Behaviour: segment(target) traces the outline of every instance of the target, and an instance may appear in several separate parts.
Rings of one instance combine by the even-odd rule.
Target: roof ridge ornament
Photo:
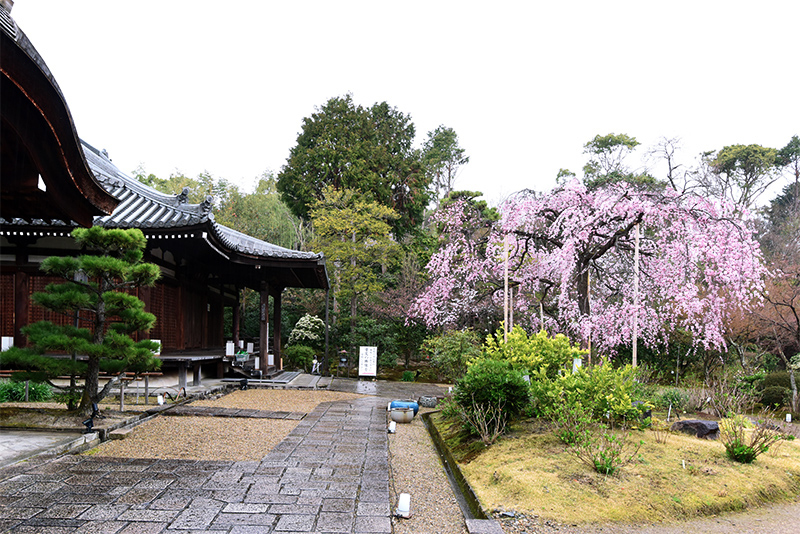
[[[201,208],[204,214],[206,214],[210,213],[213,207],[214,197],[211,195],[207,195],[205,199],[201,204]]]
[[[179,205],[188,203],[188,198],[190,189],[188,188],[190,187],[184,187],[181,193],[175,196],[176,202]]]

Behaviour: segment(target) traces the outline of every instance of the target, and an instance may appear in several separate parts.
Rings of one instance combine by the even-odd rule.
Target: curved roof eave
[[[113,214],[96,218],[95,223],[105,227],[124,228],[138,228],[152,232],[161,230],[165,231],[198,230],[207,233],[200,238],[206,240],[207,244],[233,262],[256,265],[260,263],[275,268],[285,265],[287,269],[314,270],[317,287],[325,289],[329,286],[325,259],[322,253],[298,251],[278,246],[245,234],[216,222],[212,212],[213,200],[210,196],[200,204],[188,204],[185,194],[171,195],[162,193],[124,174],[113,164],[104,151],[100,151],[83,141],[84,150],[90,167],[95,173],[99,182],[113,195],[120,199],[120,204]]]
[[[13,19],[4,5],[0,4],[0,70],[3,76],[3,124],[6,135],[13,131],[15,144],[22,146],[47,187],[46,195],[36,193],[36,172],[28,173],[24,179],[17,176],[4,176],[4,199],[25,199],[26,207],[4,202],[4,207],[14,214],[29,211],[34,218],[36,211],[54,212],[53,207],[42,206],[42,202],[58,202],[57,208],[64,216],[90,226],[93,216],[112,213],[118,201],[96,181],[84,157],[71,114],[61,91],[47,65]],[[13,197],[9,188],[18,188],[18,197]]]

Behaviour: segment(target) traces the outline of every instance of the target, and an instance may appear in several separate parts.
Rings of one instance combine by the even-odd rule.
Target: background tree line
[[[289,248],[325,252],[332,288],[331,347],[348,351],[362,344],[378,345],[385,365],[402,356],[406,362],[419,356],[423,339],[451,328],[472,328],[482,337],[499,327],[503,313],[496,300],[449,310],[455,320],[431,325],[407,314],[422,293],[435,283],[428,265],[445,244],[457,236],[476,250],[486,252],[490,235],[501,223],[500,206],[487,206],[480,193],[456,190],[458,170],[470,161],[454,130],[441,125],[418,142],[412,118],[385,102],[366,107],[355,103],[351,94],[330,99],[305,120],[287,162],[277,174],[265,172],[250,193],[225,180],[204,173],[192,179],[179,174],[162,179],[137,169],[138,179],[162,191],[174,194],[188,186],[192,202],[214,195],[216,221],[253,236]],[[766,272],[763,288],[750,311],[724,320],[725,344],[713,347],[696,343],[695,333],[682,329],[670,329],[660,343],[640,346],[640,359],[664,373],[709,372],[715,367],[735,360],[751,368],[764,365],[789,367],[800,350],[800,301],[797,294],[800,254],[798,240],[800,176],[800,140],[795,136],[781,149],[751,145],[732,145],[700,154],[688,163],[677,139],[665,139],[645,150],[634,137],[626,134],[598,135],[583,147],[587,160],[580,176],[564,168],[558,174],[556,192],[571,182],[581,183],[591,197],[618,185],[657,194],[669,190],[683,198],[691,194],[722,206],[757,238]],[[287,289],[284,305],[287,336],[304,313],[323,316],[325,302],[317,293]],[[557,311],[542,292],[542,305],[527,310],[528,315],[555,319]],[[459,206],[458,226],[444,223],[433,215]],[[497,296],[497,286],[469,289]],[[615,351],[623,360],[631,350],[623,343]],[[767,202],[764,197],[777,189],[780,193]],[[618,235],[613,246],[628,243]],[[244,295],[243,306],[256,302]],[[256,328],[246,318],[244,328]]]

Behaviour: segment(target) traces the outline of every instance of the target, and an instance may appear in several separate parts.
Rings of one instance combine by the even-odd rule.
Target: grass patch
[[[716,441],[701,440],[681,434],[672,434],[666,444],[657,443],[654,431],[634,432],[631,438],[645,440],[640,452],[641,459],[623,468],[616,476],[603,476],[577,461],[550,429],[549,425],[538,420],[527,420],[514,426],[490,448],[460,432],[457,425],[438,414],[434,420],[460,464],[461,470],[472,486],[486,510],[500,508],[538,515],[543,518],[571,524],[584,524],[591,518],[591,522],[656,522],[682,519],[738,510],[767,503],[790,500],[800,494],[800,444],[796,441],[784,442],[775,450],[761,456],[752,464],[740,464],[726,458],[724,446]]]

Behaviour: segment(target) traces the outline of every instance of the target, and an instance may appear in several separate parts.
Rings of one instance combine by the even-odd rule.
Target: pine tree
[[[144,302],[128,292],[138,287],[153,286],[160,275],[159,266],[142,261],[146,240],[141,230],[105,229],[101,227],[75,229],[71,234],[84,253],[76,257],[49,257],[42,262],[41,270],[48,275],[62,278],[65,282],[49,284],[44,291],[31,295],[34,304],[76,320],[73,325],[57,325],[48,321],[34,323],[22,329],[31,345],[25,349],[14,348],[0,355],[2,367],[24,369],[26,373],[16,373],[15,379],[50,383],[53,378],[67,374],[82,377],[85,385],[78,410],[84,414],[90,413],[93,405],[104,398],[119,378],[111,379],[100,391],[99,374],[101,370],[111,373],[132,372],[137,373],[158,369],[161,361],[153,356],[159,345],[149,340],[135,342],[130,335],[138,331],[150,331],[157,317],[144,311]],[[63,355],[76,355],[83,358],[69,359]],[[74,409],[74,400],[69,407]]]

